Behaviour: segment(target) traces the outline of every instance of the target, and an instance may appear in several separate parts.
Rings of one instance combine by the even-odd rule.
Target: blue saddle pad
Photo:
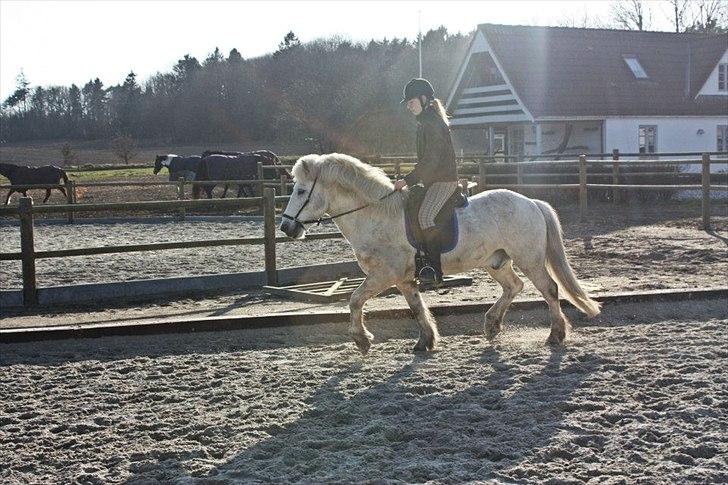
[[[446,243],[442,244],[441,253],[446,253],[453,250],[457,245],[459,237],[458,220],[457,214],[458,210],[468,206],[469,202],[467,202],[464,206],[452,210],[452,215],[443,223],[437,225],[441,232],[450,236]],[[413,236],[410,221],[408,217],[405,217],[405,226],[407,239],[412,247],[420,251],[424,251],[424,247],[416,242]]]

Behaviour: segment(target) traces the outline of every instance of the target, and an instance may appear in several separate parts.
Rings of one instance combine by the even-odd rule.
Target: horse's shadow
[[[164,480],[186,482],[191,478],[206,482],[264,483],[365,481],[374,479],[422,482],[431,480],[464,481],[495,479],[517,480],[524,477],[513,476],[513,468],[548,443],[559,430],[563,417],[562,406],[587,377],[599,368],[599,359],[594,356],[565,367],[561,364],[568,351],[563,348],[552,349],[547,359],[540,358],[541,369],[537,374],[520,375],[516,367],[502,358],[498,346],[487,348],[479,358],[471,359],[452,372],[472,372],[471,380],[482,383],[452,392],[427,382],[426,375],[429,360],[438,356],[417,357],[382,381],[353,396],[342,393],[342,383],[366,374],[366,363],[355,363],[333,376],[305,401],[311,408],[294,422],[284,427],[274,426],[266,431],[270,436],[239,453],[204,476],[191,477],[182,471],[182,463],[165,463]],[[138,475],[129,479],[128,484],[148,480],[150,476]]]

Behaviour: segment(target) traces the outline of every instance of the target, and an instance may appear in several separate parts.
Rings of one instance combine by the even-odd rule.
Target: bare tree
[[[111,146],[113,153],[122,160],[124,164],[128,164],[130,159],[134,157],[137,153],[137,146],[136,142],[132,137],[125,135],[112,139]]]
[[[645,3],[641,0],[620,0],[613,3],[611,7],[613,20],[618,27],[630,30],[644,30],[648,27],[650,14],[649,9]]]
[[[598,17],[590,15],[585,7],[582,12],[570,13],[566,14],[558,23],[558,26],[562,27],[583,28],[597,28],[604,29],[609,28],[608,24]]]
[[[64,166],[70,165],[75,159],[75,154],[72,149],[71,144],[67,142],[62,145],[61,149],[61,153],[63,161]]]
[[[685,31],[686,27],[686,22],[690,9],[690,4],[694,2],[687,0],[665,0],[669,7],[669,12],[666,13],[668,17],[674,25],[676,34],[677,33]]]
[[[692,18],[690,25],[686,29],[687,31],[700,32],[725,33],[728,26],[728,4],[723,0],[699,0],[689,2],[691,9],[690,13]]]

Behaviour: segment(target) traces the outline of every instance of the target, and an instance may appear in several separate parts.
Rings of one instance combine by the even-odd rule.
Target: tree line
[[[319,151],[337,150],[360,154],[413,151],[412,124],[399,104],[402,86],[418,73],[418,41],[396,39],[356,43],[336,36],[303,44],[289,31],[273,54],[247,60],[234,48],[225,56],[217,48],[201,61],[187,54],[180,58],[170,72],[159,73],[142,82],[132,70],[122,84],[107,87],[97,77],[84,85],[33,87],[21,73],[15,92],[0,106],[0,139],[6,141],[59,140],[107,140],[118,139],[168,144],[261,143],[276,141],[276,145],[308,146]],[[644,30],[658,7],[672,20],[676,32],[701,32],[726,33],[727,4],[720,0],[668,0],[650,3],[639,0],[622,0],[612,3],[611,18],[606,24],[586,16],[582,19],[566,19],[563,25]],[[441,27],[429,31],[422,37],[423,75],[431,81],[440,97],[447,96],[472,34],[453,34]]]
[[[339,150],[360,153],[369,153],[412,149],[412,127],[399,103],[403,85],[418,74],[417,41],[395,39],[357,43],[337,37],[302,44],[291,31],[272,54],[246,61],[235,48],[224,56],[217,48],[201,61],[187,54],[178,60],[170,72],[158,73],[141,83],[134,72],[129,73],[122,84],[107,87],[97,77],[84,85],[33,87],[21,74],[16,91],[3,103],[0,116],[4,141],[53,140],[104,140],[121,136],[164,143],[200,143],[266,141],[291,142],[300,147],[304,142],[321,151]],[[441,98],[447,95],[469,42],[470,35],[452,34],[442,26],[422,36],[423,75],[432,81]]]

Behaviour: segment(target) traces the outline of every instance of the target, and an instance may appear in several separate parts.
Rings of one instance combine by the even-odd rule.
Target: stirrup
[[[440,276],[432,265],[427,265],[421,268],[417,276],[420,283],[430,283],[437,287],[441,285],[443,281],[442,276]]]

